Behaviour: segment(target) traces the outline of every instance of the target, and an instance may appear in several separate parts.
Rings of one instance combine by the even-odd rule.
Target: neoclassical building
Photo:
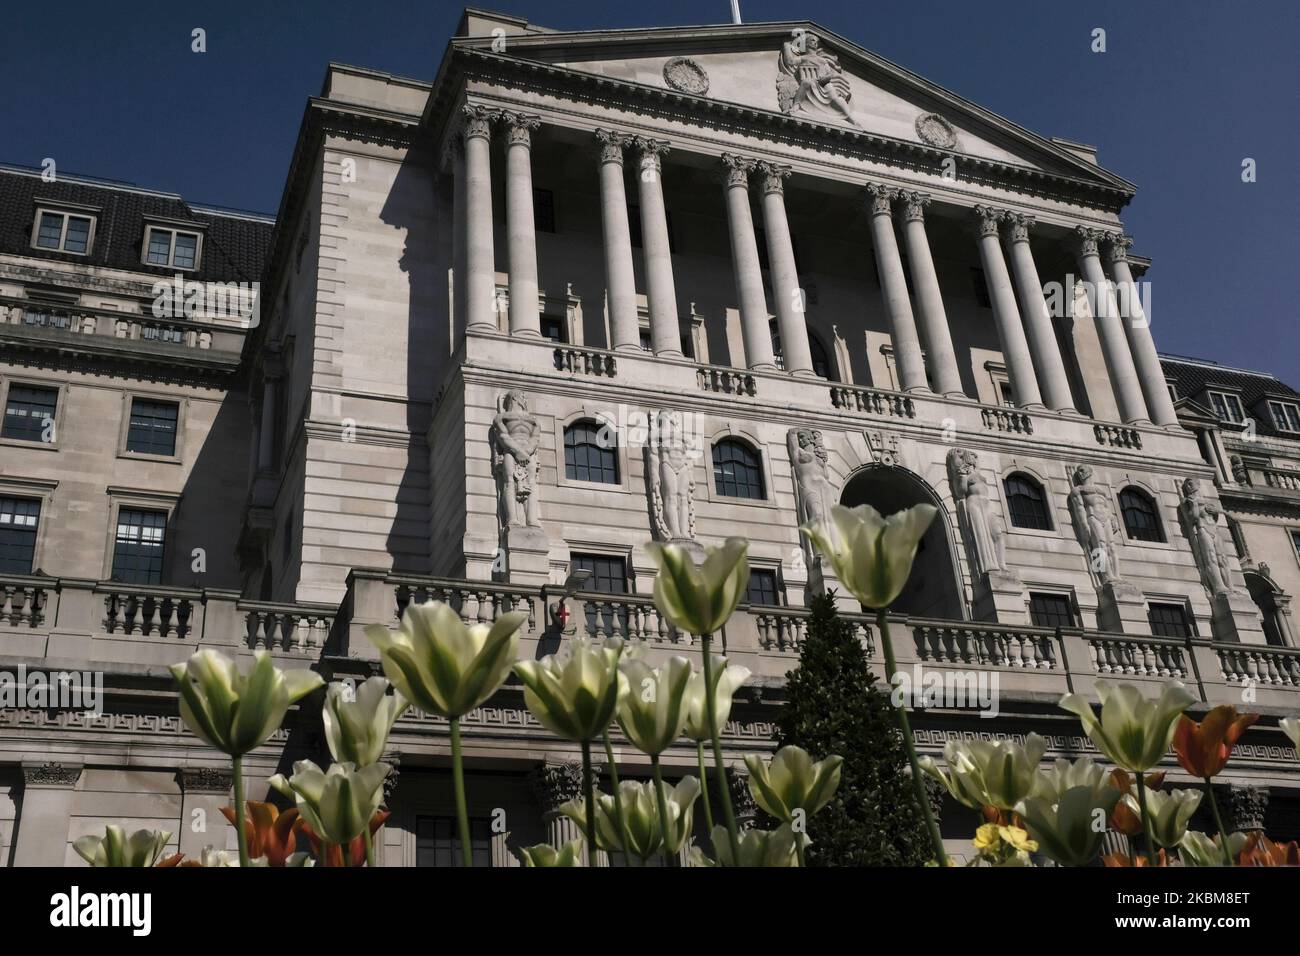
[[[915,714],[920,744],[933,752],[952,736],[1044,734],[1055,757],[1091,747],[1055,700],[1103,679],[1186,682],[1203,704],[1243,704],[1266,715],[1239,746],[1227,797],[1239,826],[1300,835],[1297,764],[1275,718],[1300,711],[1300,662],[1277,554],[1242,547],[1262,497],[1282,527],[1300,498],[1294,478],[1240,480],[1279,471],[1285,436],[1239,450],[1212,403],[1180,383],[1202,365],[1159,357],[1142,306],[1145,267],[1121,221],[1135,186],[1100,165],[1095,148],[1030,132],[809,22],[557,33],[510,16],[467,10],[431,84],[336,63],[307,104],[275,223],[191,209],[115,231],[122,275],[68,252],[72,218],[92,219],[90,248],[101,249],[108,200],[57,194],[27,172],[28,191],[3,205],[4,385],[9,391],[0,469],[4,662],[101,668],[106,679],[104,715],[0,710],[0,855],[15,864],[74,860],[67,842],[112,820],[174,828],[185,851],[234,838],[185,827],[194,810],[228,802],[229,772],[180,726],[164,666],[207,644],[245,655],[256,647],[337,678],[366,676],[378,666],[364,626],[393,625],[409,601],[441,597],[472,621],[527,608],[523,654],[552,653],[575,633],[644,639],[655,656],[699,653],[653,610],[651,539],[702,549],[736,533],[752,540],[748,599],[721,637],[729,655],[755,672],[724,733],[731,759],[767,750],[786,672],[796,666],[811,594],[837,585],[797,532],[839,502],[893,511],[925,501],[940,509],[894,616],[901,667],[971,675],[996,690],[996,715],[960,699]],[[475,848],[481,861],[511,866],[513,847],[567,836],[553,808],[574,793],[573,751],[541,730],[512,684],[465,721]],[[398,773],[382,842],[386,865],[446,865],[453,854],[446,725],[417,713],[400,720],[391,742]],[[178,269],[175,233],[200,234],[207,281],[238,280],[229,229],[243,234],[261,284],[255,323],[192,317],[178,342],[106,333],[148,306],[139,287]],[[314,705],[302,708],[250,763],[255,776],[325,753]],[[136,422],[135,393],[174,407],[171,454],[131,451],[130,434],[167,435],[169,426]],[[68,425],[55,449],[39,441],[30,386],[62,391]],[[60,313],[104,318],[88,332],[28,322],[46,285],[67,296]],[[961,855],[974,821],[945,805],[944,832]],[[839,595],[883,678],[874,623]],[[151,260],[153,228],[173,230],[165,267]],[[635,778],[649,768],[620,740],[620,772]],[[42,245],[45,212],[62,215],[57,250]],[[691,747],[664,755],[672,774],[694,771]],[[164,515],[124,533],[122,507]],[[118,562],[133,535],[156,550]]]

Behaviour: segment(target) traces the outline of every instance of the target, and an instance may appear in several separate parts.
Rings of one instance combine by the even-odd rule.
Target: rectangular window
[[[535,230],[539,232],[556,233],[554,194],[551,190],[534,188],[533,193]]]
[[[653,351],[652,339],[649,327],[641,327],[639,330],[639,342],[640,346],[643,350],[648,352]]]
[[[1049,628],[1064,627],[1076,627],[1076,621],[1069,598],[1063,595],[1055,594],[1031,593],[1030,602],[1031,623],[1037,627]]]
[[[163,512],[123,508],[118,512],[111,576],[113,580],[125,583],[162,584],[167,515]]]
[[[175,456],[179,405],[172,402],[164,402],[141,398],[133,398],[132,403],[125,450],[130,452],[166,456]]]
[[[146,229],[145,262],[151,265],[169,266],[180,269],[193,269],[197,268],[199,239],[199,234],[152,226]]]
[[[985,308],[991,308],[991,300],[985,275],[983,269],[978,267],[972,267],[971,271],[974,294],[979,306]]]
[[[0,497],[0,572],[16,574],[30,574],[33,570],[40,506],[40,500]]]
[[[52,441],[54,433],[53,426],[57,405],[58,393],[56,389],[14,384],[10,386],[7,398],[3,423],[0,427],[0,437],[35,442]]]
[[[1298,560],[1300,560],[1300,529],[1290,529],[1290,538]]]
[[[1004,381],[998,380],[996,383],[998,390],[999,403],[1004,406],[1009,407],[1015,407],[1014,395],[1012,387],[1009,381]]]
[[[1177,604],[1153,603],[1149,604],[1148,613],[1149,622],[1154,636],[1165,637],[1184,638],[1192,636],[1190,623],[1184,606]]]
[[[777,586],[777,576],[775,570],[763,569],[750,569],[745,599],[749,604],[765,606],[778,606],[780,602]]]
[[[567,339],[564,319],[556,316],[542,315],[541,320],[541,331],[544,338],[559,343],[566,343]]]
[[[46,210],[39,210],[37,219],[34,244],[37,248],[83,255],[90,249],[94,220],[89,216]]]
[[[1295,404],[1273,401],[1269,401],[1269,408],[1276,428],[1281,431],[1292,432],[1300,432],[1300,411]]]
[[[462,865],[462,851],[456,821],[450,817],[419,816],[416,825],[416,867],[456,867]],[[471,819],[469,823],[473,867],[491,867],[491,830],[490,821],[486,819]]]
[[[572,554],[570,563],[571,571],[586,570],[593,573],[582,590],[598,593],[623,594],[628,593],[626,562],[624,557],[586,554]]]
[[[1210,391],[1209,396],[1214,412],[1219,419],[1235,423],[1242,423],[1245,417],[1242,406],[1238,397],[1229,393]]]

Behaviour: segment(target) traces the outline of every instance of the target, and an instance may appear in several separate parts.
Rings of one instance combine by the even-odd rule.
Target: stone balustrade
[[[1300,471],[1268,468],[1259,468],[1263,477],[1265,486],[1272,489],[1291,491],[1300,491]]]
[[[753,396],[757,394],[755,377],[747,372],[722,366],[700,366],[697,370],[697,383],[702,390],[727,394]]]
[[[112,349],[127,343],[155,349],[160,346],[192,351],[238,352],[244,335],[237,319],[219,322],[199,317],[158,317],[148,314],[34,303],[28,299],[0,296],[0,334],[56,338],[74,336],[83,344]]]
[[[1004,407],[998,406],[989,406],[981,409],[981,416],[984,427],[989,430],[1028,435],[1033,433],[1032,419],[1028,414]]]
[[[45,609],[47,598],[45,579],[38,577],[13,577],[0,580],[0,624],[15,627],[33,628],[38,627],[45,621]]]
[[[617,375],[617,359],[612,351],[568,345],[554,347],[553,354],[556,369],[564,372],[613,378]]]
[[[838,409],[887,417],[910,418],[916,417],[915,405],[912,399],[905,394],[843,385],[832,385],[830,391],[832,405]]]
[[[1141,433],[1136,429],[1128,427],[1110,424],[1099,423],[1094,425],[1094,435],[1097,443],[1101,445],[1123,448],[1139,449],[1143,448]]]

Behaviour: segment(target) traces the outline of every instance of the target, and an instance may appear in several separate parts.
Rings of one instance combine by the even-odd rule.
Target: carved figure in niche
[[[786,438],[796,486],[797,516],[799,525],[829,523],[831,518],[831,508],[837,501],[829,470],[828,457],[821,431],[812,429],[791,429]],[[821,559],[820,553],[804,538],[805,557],[810,565],[818,564]]]
[[[993,515],[985,481],[978,471],[978,458],[975,452],[953,447],[946,458],[950,485],[955,500],[959,523],[967,547],[975,562],[977,574],[1007,570],[1005,550],[1005,529],[1000,519]]]
[[[1117,550],[1119,525],[1110,503],[1110,495],[1106,488],[1093,483],[1093,468],[1080,464],[1073,473],[1071,490],[1068,500],[1077,538],[1087,557],[1090,570],[1100,584],[1121,583],[1122,579],[1119,568]]]
[[[662,541],[689,541],[695,539],[695,527],[693,501],[695,478],[691,450],[684,431],[681,415],[677,410],[663,410],[657,413],[647,448],[650,499],[656,533]]]
[[[493,473],[497,481],[500,517],[503,528],[522,527],[541,528],[538,494],[540,427],[536,418],[529,410],[527,398],[521,390],[509,390],[498,399],[498,412],[493,421],[490,431]]]
[[[1203,585],[1213,597],[1232,593],[1231,574],[1227,549],[1223,546],[1218,524],[1220,512],[1215,505],[1202,499],[1199,482],[1190,477],[1181,484],[1182,498],[1178,510],[1183,530],[1190,543]]]
[[[798,111],[817,113],[823,110],[833,111],[855,126],[860,125],[852,115],[848,103],[851,97],[851,87],[835,55],[822,50],[820,37],[812,33],[800,30],[783,44],[779,60],[780,73],[777,79],[778,104],[786,115]]]

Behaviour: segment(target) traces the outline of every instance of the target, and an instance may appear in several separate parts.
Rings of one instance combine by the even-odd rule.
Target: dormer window
[[[156,226],[147,226],[144,248],[144,260],[146,264],[186,270],[197,270],[201,239],[199,233]]]
[[[33,228],[32,246],[37,249],[81,255],[88,254],[92,246],[95,218],[89,215],[47,208],[38,208]]]
[[[1274,424],[1278,431],[1300,433],[1300,408],[1294,403],[1269,400],[1268,406]]]
[[[1235,394],[1217,391],[1209,391],[1208,395],[1215,414],[1221,420],[1239,424],[1245,420],[1243,408],[1239,398]]]

